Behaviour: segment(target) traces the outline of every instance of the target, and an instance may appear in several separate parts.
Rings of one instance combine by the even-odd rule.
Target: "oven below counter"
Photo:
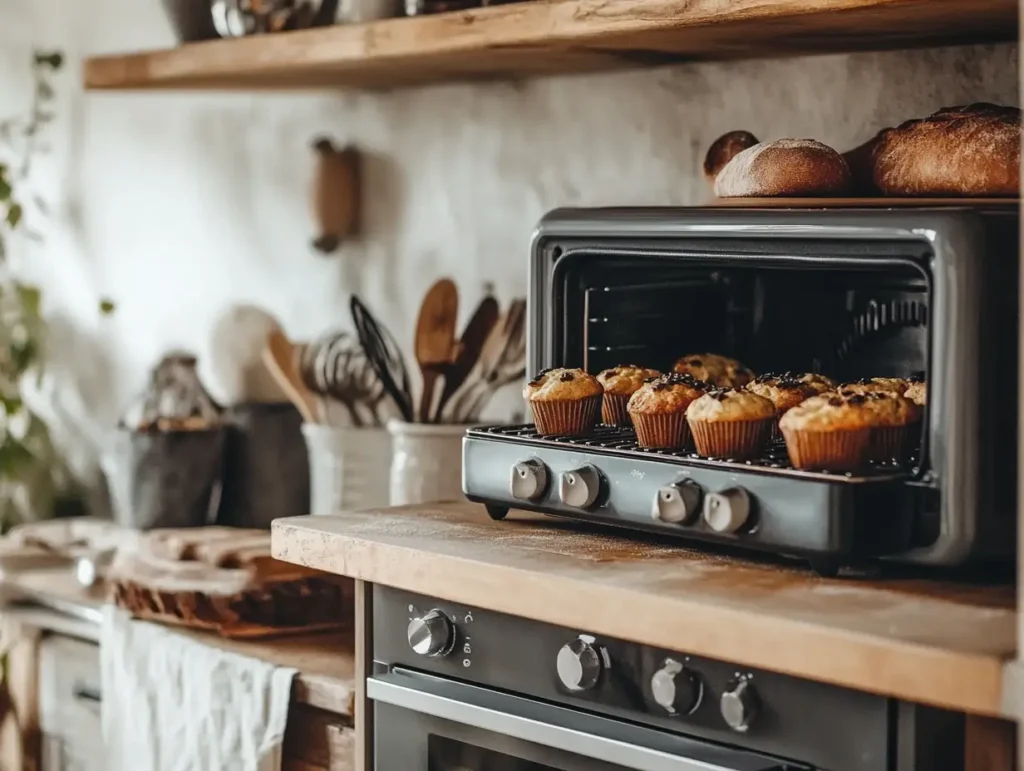
[[[876,580],[823,579],[798,564],[736,558],[720,553],[697,552],[681,546],[515,510],[503,522],[493,522],[481,506],[461,501],[322,516],[279,519],[273,523],[273,554],[279,559],[453,602],[663,649],[672,650],[970,715],[1001,717],[1003,667],[1016,657],[1016,602],[1013,584],[966,584],[918,577],[888,577]]]

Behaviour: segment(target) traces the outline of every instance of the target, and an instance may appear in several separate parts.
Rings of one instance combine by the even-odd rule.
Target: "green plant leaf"
[[[99,305],[99,310],[102,315],[107,316],[111,315],[115,312],[116,308],[114,301],[108,298],[101,298]]]
[[[23,207],[17,203],[12,203],[9,207],[6,216],[6,220],[9,226],[13,229],[17,228],[23,217]]]
[[[46,66],[56,71],[60,69],[63,65],[63,55],[60,51],[48,52],[43,52],[37,51],[34,55],[34,62],[36,66]]]
[[[22,284],[17,284],[17,290],[20,301],[24,308],[26,313],[34,317],[39,316],[41,305],[41,292],[39,288],[34,286]]]
[[[8,179],[6,167],[0,167],[0,201],[9,201],[13,192],[12,186]]]

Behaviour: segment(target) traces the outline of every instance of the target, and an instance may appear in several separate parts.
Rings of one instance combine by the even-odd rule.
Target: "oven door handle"
[[[771,771],[785,768],[797,771],[801,766],[787,765],[770,758],[673,735],[562,707],[424,675],[395,671],[367,678],[367,696],[372,700],[485,731],[639,771]],[[687,755],[666,751],[670,747]]]

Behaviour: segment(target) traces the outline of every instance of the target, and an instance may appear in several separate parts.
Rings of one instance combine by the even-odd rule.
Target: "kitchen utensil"
[[[420,308],[414,339],[414,354],[421,371],[423,386],[418,414],[419,422],[430,422],[433,412],[433,398],[436,381],[453,361],[457,352],[455,336],[458,308],[458,291],[451,279],[440,279],[430,288],[425,296]]]
[[[382,425],[379,406],[385,395],[383,387],[367,358],[357,338],[346,332],[331,332],[321,337],[307,348],[300,360],[300,370],[304,381],[313,392],[341,402],[345,406],[352,426]]]
[[[319,231],[313,246],[325,254],[335,252],[343,241],[357,233],[361,199],[360,180],[360,154],[354,147],[336,148],[329,138],[319,138],[314,145],[317,156],[317,165],[313,190],[313,208]]]
[[[400,348],[388,330],[382,326],[357,296],[353,295],[350,301],[350,310],[360,343],[368,360],[380,381],[385,391],[391,398],[403,419],[412,423],[414,415],[409,376]]]
[[[453,398],[451,413],[452,422],[471,422],[477,420],[480,412],[497,390],[525,376],[526,318],[526,300],[519,299],[512,302],[499,324],[495,326],[484,345],[477,363],[460,392]]]
[[[279,329],[269,332],[263,355],[264,362],[277,381],[281,388],[299,411],[305,421],[313,423],[318,422],[319,411],[314,397],[300,377],[296,363],[295,350],[291,341]]]
[[[485,344],[499,320],[500,312],[497,300],[489,293],[479,304],[466,326],[460,339],[460,348],[455,360],[446,370],[444,388],[437,408],[435,420],[440,418],[446,406],[452,397],[466,381],[479,359]]]

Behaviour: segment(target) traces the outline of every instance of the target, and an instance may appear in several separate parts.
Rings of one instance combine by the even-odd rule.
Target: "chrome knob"
[[[594,466],[588,464],[577,469],[564,472],[560,476],[559,494],[560,500],[567,506],[584,509],[593,505],[599,495],[601,484],[601,474]]]
[[[542,461],[531,459],[517,463],[512,467],[510,483],[510,491],[513,497],[520,500],[529,501],[540,498],[547,487],[548,481],[548,470]]]
[[[666,659],[662,667],[651,678],[650,685],[654,700],[670,714],[688,714],[693,712],[699,704],[702,693],[702,686],[698,677],[680,663],[672,659]]]
[[[414,618],[409,624],[407,630],[408,641],[412,650],[418,654],[431,657],[443,656],[448,654],[454,645],[455,631],[453,623],[442,611],[435,609],[418,618]]]
[[[661,487],[657,492],[652,507],[652,517],[663,522],[686,524],[690,523],[699,512],[702,494],[700,487],[692,481],[686,480]]]
[[[703,515],[704,520],[711,530],[721,534],[735,533],[746,524],[750,517],[752,505],[749,494],[743,488],[735,487],[706,495],[704,500]]]
[[[592,640],[578,638],[560,648],[556,661],[556,669],[560,681],[569,691],[578,692],[587,690],[594,687],[598,682],[603,670],[602,653]]]
[[[742,733],[747,732],[758,711],[758,700],[755,688],[748,679],[738,679],[730,683],[720,700],[720,708],[723,719],[733,730]]]

